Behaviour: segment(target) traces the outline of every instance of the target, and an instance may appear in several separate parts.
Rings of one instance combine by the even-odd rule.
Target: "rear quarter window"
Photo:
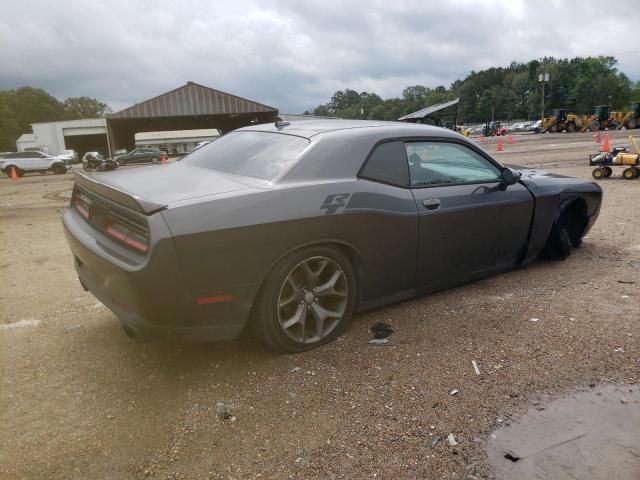
[[[384,183],[400,186],[409,186],[409,175],[407,159],[404,145],[401,141],[383,143],[374,148],[360,173],[360,177]]]

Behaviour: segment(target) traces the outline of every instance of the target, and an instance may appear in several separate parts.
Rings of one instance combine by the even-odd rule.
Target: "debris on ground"
[[[378,322],[371,327],[371,330],[374,334],[374,339],[382,339],[386,338],[391,335],[394,331],[391,327],[391,325],[386,323]]]
[[[455,395],[459,393],[459,390],[455,389],[454,389],[450,391],[450,395]]]
[[[450,433],[447,438],[449,446],[457,446],[458,444],[455,437],[452,433]]]
[[[537,318],[533,317],[535,318],[530,318],[530,321],[533,322],[538,322],[539,320],[539,318]]]
[[[387,338],[379,338],[381,339],[373,338],[375,339],[371,339],[368,343],[374,345],[383,345],[389,343],[389,339]]]
[[[476,375],[480,375],[481,373],[478,366],[476,361],[474,360],[471,361],[472,365],[476,374]]]
[[[290,373],[295,373],[301,370],[301,367],[295,366],[297,367],[293,367],[290,371]]]
[[[440,441],[440,437],[438,436],[436,436],[432,439],[431,444],[431,448],[435,448],[435,447]]]
[[[635,284],[635,281],[627,279],[618,279],[618,283],[625,284]]]

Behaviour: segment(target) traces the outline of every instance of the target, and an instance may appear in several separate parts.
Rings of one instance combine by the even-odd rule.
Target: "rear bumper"
[[[93,230],[72,208],[63,215],[64,232],[74,257],[74,265],[81,284],[117,316],[127,331],[140,339],[158,339],[188,341],[217,341],[234,339],[241,331],[248,317],[247,312],[237,307],[234,302],[200,305],[185,288],[170,235],[157,232],[158,243],[151,247],[150,257],[140,265],[128,265],[115,258],[110,258],[110,240]],[[243,298],[242,291],[235,289],[231,299]]]

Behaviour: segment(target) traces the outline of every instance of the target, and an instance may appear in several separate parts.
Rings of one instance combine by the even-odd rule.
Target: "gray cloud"
[[[0,89],[29,85],[43,88],[58,97],[88,95],[101,99],[117,110],[173,88],[191,80],[274,106],[286,112],[298,112],[327,101],[335,90],[347,87],[376,92],[384,97],[400,95],[404,86],[415,84],[431,86],[446,85],[474,70],[547,56],[564,57],[613,54],[620,60],[620,69],[634,80],[640,79],[640,58],[637,47],[616,32],[632,32],[640,20],[635,0],[618,1],[609,8],[601,2],[518,2],[463,0],[453,2],[403,1],[255,1],[160,0],[148,1],[106,0],[102,2],[71,0],[60,2],[27,0],[3,5],[0,21]]]

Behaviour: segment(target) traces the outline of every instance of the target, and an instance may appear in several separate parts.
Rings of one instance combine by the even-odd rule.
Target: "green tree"
[[[104,117],[113,112],[108,105],[93,98],[82,96],[78,97],[67,98],[64,103],[65,116],[69,119],[83,119]]]

